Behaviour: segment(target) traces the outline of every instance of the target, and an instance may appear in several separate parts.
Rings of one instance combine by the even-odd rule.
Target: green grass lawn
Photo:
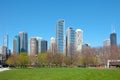
[[[101,69],[103,70],[94,69],[78,68],[35,68],[33,69],[14,69],[2,72],[0,72],[0,80],[120,80],[120,69],[112,70],[107,70],[103,69],[105,70]]]

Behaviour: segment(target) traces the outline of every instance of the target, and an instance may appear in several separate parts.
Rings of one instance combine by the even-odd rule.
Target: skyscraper
[[[30,41],[30,55],[34,56],[38,54],[38,42],[36,38],[31,38]]]
[[[41,42],[42,38],[40,37],[36,37],[36,38],[38,42],[38,53],[41,53]]]
[[[45,40],[41,40],[41,53],[47,52],[47,41]]]
[[[4,35],[3,43],[3,47],[4,46],[8,48],[8,35],[6,35],[8,34]]]
[[[110,46],[110,39],[106,39],[103,43],[104,47],[106,47]]]
[[[3,42],[3,46],[4,56],[8,57],[7,56],[8,54],[7,51],[9,50],[8,45],[8,35],[6,33],[4,36]]]
[[[19,32],[20,42],[20,52],[28,52],[28,36],[26,32]]]
[[[5,63],[5,61],[7,58],[7,47],[5,46],[0,46],[0,54],[3,62]]]
[[[56,27],[56,41],[57,49],[57,53],[64,53],[64,22],[65,24],[64,20],[59,20]]]
[[[84,43],[82,46],[82,50],[89,49],[91,47],[89,43]]]
[[[13,40],[13,53],[18,54],[20,53],[20,40],[19,36],[15,36]]]
[[[110,34],[110,45],[113,46],[117,46],[117,37],[115,32],[114,32]]]
[[[56,41],[54,37],[51,37],[50,46],[50,53],[51,51],[53,55],[54,54],[56,53]]]
[[[47,41],[42,39],[41,37],[36,37],[36,39],[38,43],[38,53],[42,53],[47,52]]]
[[[69,27],[66,32],[66,56],[72,56],[74,54],[75,50],[75,32],[72,27]]]
[[[83,43],[83,31],[81,29],[77,29],[75,33],[75,45],[76,51],[81,52]]]

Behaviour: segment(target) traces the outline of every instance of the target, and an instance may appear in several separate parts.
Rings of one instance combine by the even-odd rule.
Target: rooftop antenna
[[[115,34],[115,26],[113,26],[113,31]]]
[[[111,28],[112,33],[113,33],[117,32],[115,30],[115,25],[112,25]]]

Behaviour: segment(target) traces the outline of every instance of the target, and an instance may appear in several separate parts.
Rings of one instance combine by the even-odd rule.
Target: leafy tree
[[[63,65],[61,64],[65,61],[63,61],[64,55],[56,53],[57,54],[47,53],[47,60],[49,67],[58,67]]]
[[[16,67],[20,65],[20,64],[18,56],[19,55],[13,54],[7,59],[6,64],[8,64],[9,66],[13,66]]]
[[[47,65],[47,53],[41,53],[37,55],[39,56],[35,57],[38,59],[36,60],[38,65],[41,67],[43,67]]]
[[[21,69],[22,68],[27,67],[29,62],[29,55],[28,57],[27,53],[23,52],[24,53],[20,53],[19,57],[18,55],[20,62]]]

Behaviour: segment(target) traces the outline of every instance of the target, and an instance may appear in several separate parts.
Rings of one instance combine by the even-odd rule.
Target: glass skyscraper
[[[56,31],[56,41],[57,49],[57,53],[64,53],[64,22],[65,24],[64,20],[60,20],[57,22]]]
[[[70,27],[67,29],[66,36],[66,56],[72,56],[74,54],[75,50],[75,32],[72,27]]]
[[[20,40],[19,36],[15,36],[13,40],[13,53],[18,54],[20,53]]]
[[[117,44],[117,37],[115,32],[114,32],[110,34],[110,42],[111,46],[116,46]]]
[[[41,53],[47,52],[47,41],[45,40],[41,40]]]
[[[19,32],[20,42],[20,52],[28,52],[28,36],[26,32]]]

